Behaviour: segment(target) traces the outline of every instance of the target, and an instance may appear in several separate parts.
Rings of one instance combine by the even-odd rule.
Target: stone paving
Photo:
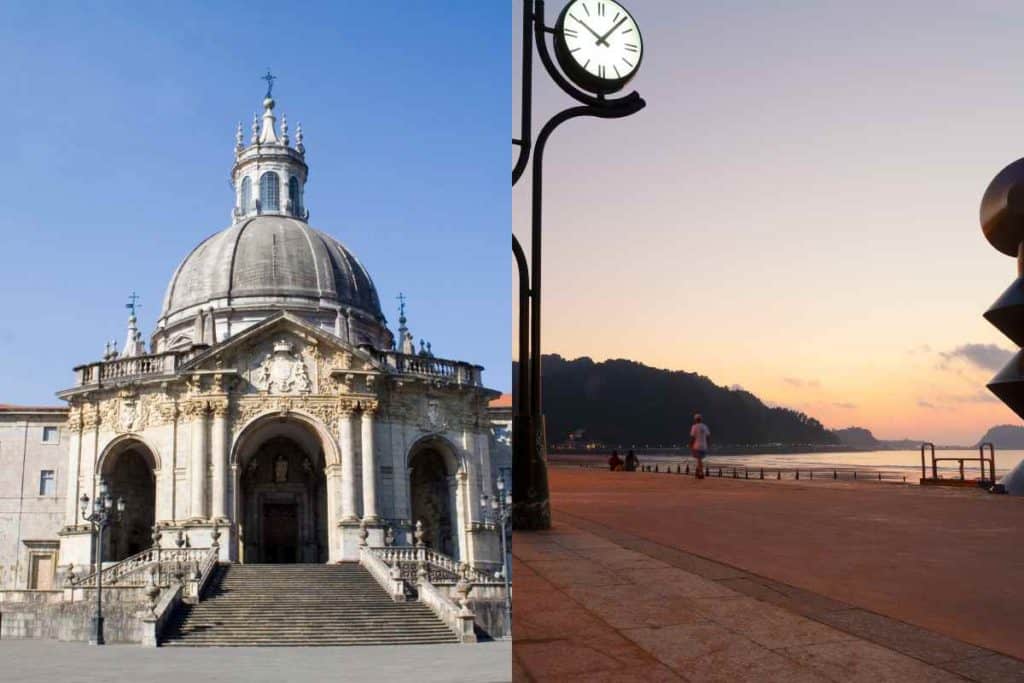
[[[587,681],[895,681],[1024,681],[1024,661],[883,615],[856,604],[775,580],[679,548],[677,544],[653,541],[613,523],[592,521],[602,515],[658,523],[658,528],[685,534],[685,508],[676,502],[674,515],[659,506],[659,518],[651,520],[649,505],[673,506],[662,498],[634,496],[632,502],[610,507],[602,495],[622,495],[634,485],[650,489],[653,475],[601,480],[601,496],[582,488],[605,473],[590,473],[567,491],[565,474],[552,470],[552,486],[556,524],[550,532],[514,535],[514,679],[524,681],[574,680]],[[714,482],[715,486],[765,485],[741,482]],[[674,486],[695,486],[692,479],[678,477]],[[709,509],[703,522],[713,527],[715,511]],[[808,561],[806,571],[814,573],[822,568]],[[664,475],[653,488],[660,489],[669,479]],[[778,513],[762,505],[765,518]]]
[[[344,681],[369,681],[464,682],[469,683],[511,681],[511,643],[504,641],[467,645],[368,646],[343,647],[197,648],[152,649],[131,645],[90,646],[86,644],[33,640],[0,640],[0,681],[7,683],[74,683],[97,680],[190,683],[241,681],[246,683]]]

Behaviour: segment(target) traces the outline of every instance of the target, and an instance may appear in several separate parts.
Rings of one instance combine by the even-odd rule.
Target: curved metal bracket
[[[525,170],[529,161],[531,149],[532,99],[532,68],[533,34],[531,27],[533,16],[531,9],[532,0],[523,0],[523,33],[521,87],[521,113],[520,138],[512,142],[519,145],[519,154],[512,173],[512,185],[514,186]]]

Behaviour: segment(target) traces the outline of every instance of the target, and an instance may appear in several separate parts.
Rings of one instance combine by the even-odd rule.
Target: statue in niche
[[[274,481],[277,483],[283,483],[287,481],[287,477],[289,464],[288,459],[283,453],[274,460]]]

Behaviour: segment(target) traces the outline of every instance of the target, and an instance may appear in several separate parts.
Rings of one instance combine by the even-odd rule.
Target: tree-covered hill
[[[653,368],[633,361],[617,359],[596,363],[588,357],[568,360],[556,355],[544,355],[543,360],[543,401],[550,443],[565,443],[570,433],[577,433],[586,441],[613,444],[686,445],[693,413],[701,412],[710,426],[715,444],[838,444],[838,437],[816,420],[800,412],[784,408],[767,406],[753,394],[741,389],[718,386],[706,377],[693,373]]]

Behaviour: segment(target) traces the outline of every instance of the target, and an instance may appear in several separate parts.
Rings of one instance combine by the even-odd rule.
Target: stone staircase
[[[193,605],[181,605],[171,617],[161,638],[162,646],[309,646],[452,643],[459,639],[427,606],[415,601],[396,603],[358,562],[329,565],[312,564],[274,565],[233,564],[218,566],[206,589],[203,602]]]

